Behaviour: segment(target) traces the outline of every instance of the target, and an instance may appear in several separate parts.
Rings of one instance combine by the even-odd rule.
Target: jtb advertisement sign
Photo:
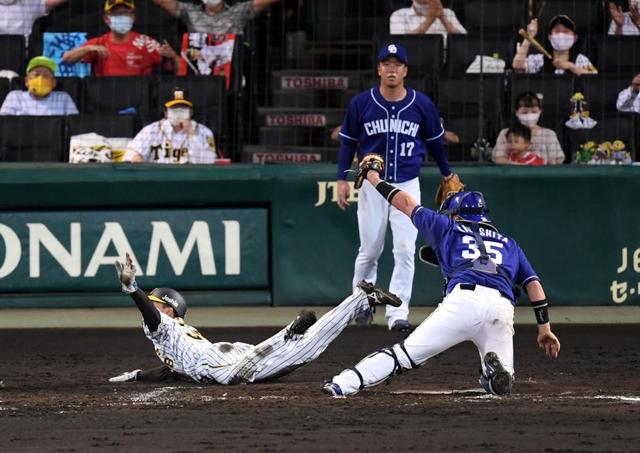
[[[257,288],[268,286],[268,264],[267,209],[168,209],[164,210],[149,210],[0,212],[0,291],[7,292],[62,290],[112,289],[117,281],[113,264],[128,252],[132,254],[141,287],[170,286],[182,289]]]

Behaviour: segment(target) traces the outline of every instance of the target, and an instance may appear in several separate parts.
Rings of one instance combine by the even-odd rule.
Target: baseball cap
[[[576,31],[576,27],[575,23],[569,16],[565,15],[555,15],[549,22],[548,28],[550,29],[554,27],[557,23],[561,24],[575,32]]]
[[[38,56],[31,59],[28,64],[26,72],[27,74],[33,69],[39,67],[43,67],[49,70],[55,74],[56,69],[58,65],[52,60],[44,56]]]
[[[167,109],[179,105],[183,105],[187,106],[191,108],[193,105],[191,102],[185,99],[185,95],[183,90],[179,88],[174,88],[172,96],[173,98],[167,101],[164,105]]]
[[[133,10],[135,10],[135,5],[134,0],[106,0],[104,7],[104,11],[107,12],[111,11],[114,7],[121,5],[129,8]]]
[[[408,57],[405,48],[399,45],[395,44],[388,44],[381,48],[379,52],[377,61],[380,62],[391,56],[395,56],[397,58],[406,65],[408,65]]]

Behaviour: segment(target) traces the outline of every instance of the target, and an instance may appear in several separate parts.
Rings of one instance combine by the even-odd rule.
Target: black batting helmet
[[[171,288],[161,287],[152,290],[148,295],[148,296],[151,301],[160,303],[171,306],[174,310],[177,316],[181,318],[185,317],[187,310],[187,305],[182,295],[177,291]]]

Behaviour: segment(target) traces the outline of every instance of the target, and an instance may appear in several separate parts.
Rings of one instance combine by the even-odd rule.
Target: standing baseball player
[[[357,95],[352,99],[340,131],[341,143],[339,154],[337,181],[339,207],[344,210],[348,205],[347,198],[349,191],[346,172],[351,165],[357,149],[360,162],[368,153],[382,154],[388,165],[382,176],[384,180],[395,184],[420,202],[419,175],[427,147],[437,164],[444,179],[460,181],[450,170],[443,142],[444,132],[437,109],[428,96],[406,86],[404,82],[408,69],[408,58],[405,48],[392,43],[379,50],[377,69],[381,84]],[[389,329],[397,331],[411,331],[408,318],[414,270],[415,241],[418,233],[409,220],[399,211],[377,196],[373,187],[365,181],[358,195],[358,220],[360,245],[355,264],[353,287],[361,280],[376,283],[378,260],[383,250],[387,227],[390,222],[393,236],[394,267],[390,283],[389,290],[402,300],[402,306],[395,308],[386,308],[386,318]],[[370,323],[371,317],[357,320],[360,325]]]
[[[417,368],[430,358],[463,341],[472,341],[478,349],[482,368],[480,383],[488,394],[510,395],[514,379],[513,338],[513,320],[516,297],[515,284],[525,287],[538,323],[538,344],[549,357],[557,358],[561,345],[551,330],[544,290],[521,248],[512,238],[498,232],[487,215],[488,210],[482,194],[478,192],[460,192],[445,199],[439,214],[420,205],[407,193],[380,179],[377,162],[364,162],[359,169],[379,194],[380,198],[391,204],[409,218],[434,251],[446,283],[444,299],[437,309],[402,342],[369,355],[354,367],[345,370],[323,385],[323,391],[335,397],[352,395],[367,387],[373,386],[405,371]]]
[[[396,296],[365,282],[360,282],[352,294],[322,317],[316,321],[315,313],[304,309],[295,320],[282,330],[258,345],[237,342],[233,343],[224,342],[212,343],[207,340],[194,328],[184,323],[187,307],[183,297],[175,290],[168,288],[156,288],[148,294],[138,288],[135,279],[135,269],[131,257],[127,254],[126,262],[122,264],[116,260],[116,268],[123,292],[129,294],[142,314],[145,335],[153,343],[157,355],[163,363],[161,367],[146,371],[136,370],[111,378],[109,382],[122,382],[140,380],[161,381],[184,377],[200,383],[236,384],[256,382],[279,377],[317,358],[354,318],[358,312],[380,304],[400,305],[401,301]]]
[[[216,159],[216,146],[213,133],[208,127],[193,120],[193,103],[186,98],[183,90],[175,87],[172,97],[164,104],[165,118],[145,126],[128,145],[124,160],[132,162],[146,162],[168,164],[213,164]]]

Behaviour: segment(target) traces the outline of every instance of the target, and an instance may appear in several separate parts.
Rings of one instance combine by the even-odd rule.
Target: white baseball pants
[[[295,336],[290,339],[284,339],[289,325],[271,337],[256,346],[234,367],[233,380],[239,382],[252,382],[265,380],[286,374],[318,357],[355,317],[357,313],[368,308],[369,304],[366,293],[357,287],[353,293],[319,319],[302,335]]]
[[[358,222],[360,241],[360,245],[354,268],[353,289],[362,280],[375,284],[377,279],[378,260],[383,251],[388,222],[390,223],[393,239],[393,246],[394,266],[389,287],[389,291],[397,295],[402,301],[402,305],[398,307],[386,306],[386,318],[389,329],[397,319],[407,319],[409,312],[409,303],[411,297],[415,263],[415,244],[417,236],[417,231],[410,218],[387,202],[366,179],[358,193]],[[420,204],[420,198],[419,177],[408,181],[393,185],[409,194]]]
[[[405,371],[422,364],[430,358],[463,341],[472,341],[477,347],[484,373],[483,358],[487,352],[495,352],[508,372],[514,373],[513,348],[513,322],[514,308],[509,300],[501,296],[497,290],[477,285],[474,291],[460,289],[459,284],[444,299],[437,309],[406,338],[403,344],[399,343],[388,349],[388,353],[378,352],[369,355],[355,366],[363,380],[351,369],[345,370],[333,378],[333,382],[339,385],[345,395],[355,394],[363,388],[372,386],[382,382],[399,371]]]

